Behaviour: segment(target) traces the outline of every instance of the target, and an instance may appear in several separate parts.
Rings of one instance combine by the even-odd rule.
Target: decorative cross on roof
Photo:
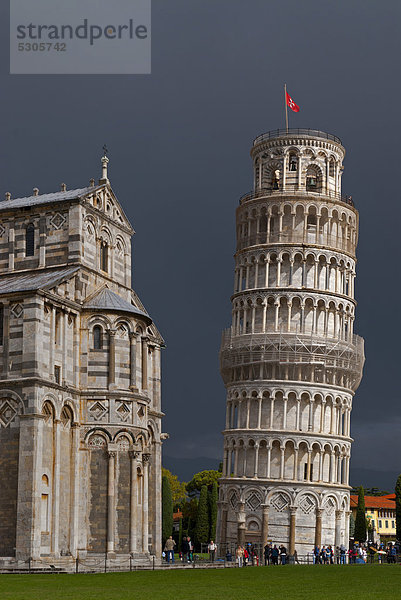
[[[108,150],[106,144],[104,144],[103,147],[104,156],[107,156]]]

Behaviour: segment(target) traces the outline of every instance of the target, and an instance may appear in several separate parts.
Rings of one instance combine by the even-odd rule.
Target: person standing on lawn
[[[183,558],[184,563],[185,561],[189,562],[189,546],[188,542],[187,537],[183,537],[181,545],[181,549],[183,557]]]
[[[265,566],[268,566],[270,561],[271,553],[271,543],[270,545],[269,543],[265,545],[264,550],[264,562]]]
[[[165,550],[167,558],[167,562],[170,563],[170,558],[172,563],[174,563],[174,548],[176,544],[171,535],[166,541],[164,550]]]
[[[213,562],[214,562],[215,558],[215,554],[217,549],[217,545],[215,544],[213,540],[212,539],[208,545],[208,550],[210,557],[210,561]]]
[[[240,544],[237,548],[236,552],[236,556],[238,564],[238,567],[242,567],[243,566],[244,556],[244,550]]]
[[[192,562],[193,560],[193,551],[194,547],[190,537],[188,535],[187,540],[189,549],[188,554],[188,562]]]

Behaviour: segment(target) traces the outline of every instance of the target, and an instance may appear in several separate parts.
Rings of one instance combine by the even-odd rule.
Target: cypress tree
[[[164,545],[167,538],[172,535],[173,525],[173,505],[171,487],[167,476],[163,476],[162,479],[162,540]]]
[[[212,486],[211,492],[209,494],[209,500],[210,522],[210,539],[215,541],[216,537],[216,533],[217,515],[218,509],[217,505],[218,499],[218,485],[216,481],[215,481]]]
[[[201,489],[198,506],[196,523],[195,532],[195,539],[198,544],[205,544],[208,542],[209,530],[209,521],[208,498],[208,493],[207,486],[203,485]]]
[[[365,509],[365,503],[364,490],[361,485],[358,490],[358,503],[355,522],[355,527],[354,536],[355,540],[361,543],[366,542],[367,531]]]
[[[396,499],[395,497],[396,507],[396,537],[397,541],[401,541],[401,475],[399,475],[396,482],[395,491]]]
[[[183,534],[183,525],[182,518],[180,518],[179,521],[179,526],[178,545],[178,551],[181,551],[182,540]]]
[[[349,523],[349,536],[350,538],[354,538],[355,528],[355,519],[352,513],[351,512]]]

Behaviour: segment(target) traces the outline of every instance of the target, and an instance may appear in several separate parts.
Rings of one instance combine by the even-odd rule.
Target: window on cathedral
[[[4,309],[3,305],[0,305],[0,346],[3,345],[4,327]]]
[[[54,365],[54,378],[56,383],[59,384],[61,383],[61,367],[56,365],[55,367]]]
[[[329,165],[329,176],[334,177],[335,173],[335,164],[333,159],[331,159]]]
[[[34,256],[34,241],[35,233],[34,226],[33,224],[29,224],[26,229],[25,236],[25,256]]]
[[[93,349],[96,350],[101,350],[103,346],[103,332],[101,327],[97,325],[93,328]]]
[[[108,266],[109,250],[107,242],[103,241],[101,241],[100,252],[100,266],[101,270],[107,273],[108,271]]]

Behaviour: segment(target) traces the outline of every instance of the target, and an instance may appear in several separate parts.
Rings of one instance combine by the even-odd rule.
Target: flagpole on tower
[[[288,133],[288,114],[287,99],[286,82],[284,85],[284,92],[285,106],[286,124],[286,133]]]

